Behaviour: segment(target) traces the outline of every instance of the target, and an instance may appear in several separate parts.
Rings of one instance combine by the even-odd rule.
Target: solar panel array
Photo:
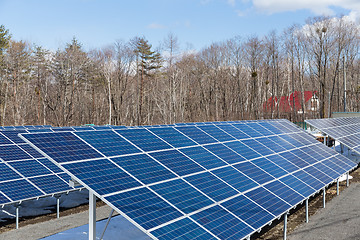
[[[49,160],[42,155],[18,136],[18,134],[24,133],[47,132],[82,131],[105,129],[122,129],[126,126],[89,126],[67,127],[52,127],[48,125],[29,126],[8,126],[0,128],[0,205],[11,204],[17,202],[56,194],[75,190],[75,188],[69,186],[70,176]]]
[[[100,198],[153,238],[162,239],[241,239],[257,231],[337,179],[343,174],[357,167],[354,163],[315,140],[305,132],[286,120],[276,121],[257,121],[226,123],[197,124],[193,126],[164,126],[122,130],[23,134],[22,137]]]
[[[344,145],[360,154],[360,117],[344,117],[340,118],[334,118],[316,119],[306,120],[306,122],[319,130],[335,139]]]
[[[36,150],[17,136],[20,133],[29,133],[31,128],[28,130],[8,130],[0,131],[0,205],[4,205],[21,201],[55,194],[75,190],[68,183],[70,179],[70,176],[52,162],[44,157]],[[42,131],[47,131],[48,129],[43,128]]]

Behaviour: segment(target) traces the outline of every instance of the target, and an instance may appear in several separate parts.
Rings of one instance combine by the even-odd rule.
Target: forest
[[[359,25],[345,17],[315,17],[307,20],[305,24],[292,25],[280,32],[273,31],[262,37],[256,35],[248,36],[234,35],[233,38],[211,44],[198,51],[188,51],[180,48],[180,43],[176,35],[170,33],[155,47],[143,36],[137,36],[128,41],[117,41],[101,49],[84,50],[80,41],[74,37],[64,48],[52,51],[24,40],[19,41],[13,40],[10,29],[0,24],[0,125],[33,125],[50,124],[54,126],[69,126],[86,124],[141,125],[204,121],[221,121],[251,119],[286,118],[292,121],[303,121],[307,118],[322,118],[331,116],[331,113],[344,111],[344,97],[346,93],[346,111],[360,111],[359,95],[360,91],[359,72]],[[282,112],[274,97],[288,96],[295,91],[315,91],[319,102],[318,108],[310,113],[304,111],[306,101],[301,97],[301,112],[293,107],[289,112]],[[269,109],[264,109],[265,103],[271,96],[274,102]],[[343,86],[346,79],[346,90]]]

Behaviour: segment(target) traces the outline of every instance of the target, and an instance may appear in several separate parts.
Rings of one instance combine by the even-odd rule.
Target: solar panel
[[[306,124],[307,123],[333,138],[337,141],[351,149],[360,154],[360,117],[343,117],[341,118],[336,118],[314,119],[306,120]]]
[[[356,165],[341,155],[318,142],[302,130],[286,120],[273,120],[267,121],[225,122],[182,124],[171,126],[163,126],[135,128],[125,130],[105,131],[99,134],[95,131],[58,133],[22,134],[22,137],[87,188],[153,238],[162,239],[241,239],[254,233],[355,167]],[[114,139],[118,139],[126,146],[132,146],[141,151],[126,151],[127,147],[121,150],[121,144],[112,144]],[[109,142],[111,147],[107,148],[103,142]]]
[[[64,171],[47,159],[41,154],[27,143],[26,143],[16,135],[20,133],[32,132],[30,127],[27,126],[28,129],[18,130],[6,130],[0,131],[0,190],[1,194],[0,199],[0,205],[10,204],[16,202],[47,196],[59,193],[76,190],[68,185],[68,176],[64,175]],[[45,127],[43,130],[47,130]]]

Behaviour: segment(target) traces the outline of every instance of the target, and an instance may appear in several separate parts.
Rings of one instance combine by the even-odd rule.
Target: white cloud
[[[252,0],[254,7],[259,10],[272,14],[273,13],[289,11],[294,11],[298,10],[307,9],[318,15],[326,15],[330,16],[335,14],[333,7],[338,7],[349,10],[351,11],[350,16],[355,19],[359,19],[360,15],[360,0]]]
[[[148,25],[148,28],[151,29],[163,29],[167,27],[161,24],[156,23],[152,23]]]
[[[236,3],[236,0],[227,0],[228,4],[234,7]]]

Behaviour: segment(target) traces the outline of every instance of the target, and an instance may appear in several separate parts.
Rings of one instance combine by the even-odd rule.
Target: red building
[[[284,113],[289,113],[293,112],[294,107],[297,113],[302,113],[302,93],[299,91],[294,91],[296,92],[292,93],[288,96],[281,96],[280,99],[277,97],[272,97],[267,100],[263,105],[263,110],[266,112],[277,111],[277,107],[279,107],[279,112]],[[306,113],[310,112],[317,111],[319,106],[319,101],[317,96],[316,95],[316,91],[305,91],[304,94],[304,112]]]

